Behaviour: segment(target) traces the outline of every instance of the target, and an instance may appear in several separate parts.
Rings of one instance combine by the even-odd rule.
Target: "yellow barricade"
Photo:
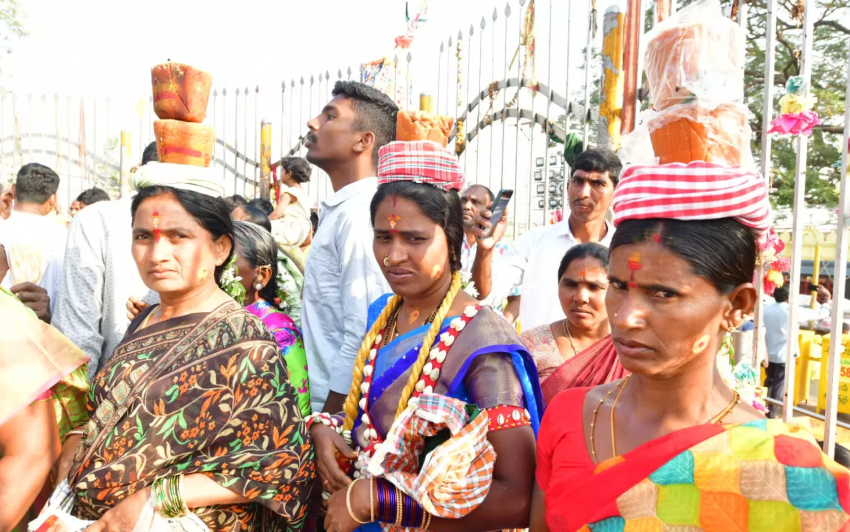
[[[838,396],[838,411],[841,413],[850,414],[850,335],[842,335],[842,342],[844,349],[841,359],[840,378]],[[830,337],[826,335],[822,337],[822,355],[817,408],[819,412],[823,412],[826,406],[827,378],[829,362]]]

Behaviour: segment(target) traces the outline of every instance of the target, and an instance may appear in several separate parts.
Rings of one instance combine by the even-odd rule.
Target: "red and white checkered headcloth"
[[[757,174],[738,168],[732,168],[705,162],[692,162],[686,165],[681,163],[651,166],[634,166],[627,169],[621,178],[614,194],[613,203],[615,227],[626,220],[639,219],[653,219],[704,220],[732,218],[755,230],[761,240],[771,225],[772,217],[766,181]]]
[[[459,191],[463,188],[464,178],[457,157],[449,150],[434,142],[425,140],[409,142],[405,141],[394,141],[381,148],[379,152],[378,175],[378,183],[383,184],[398,181],[410,181],[429,184],[445,190],[454,190]]]

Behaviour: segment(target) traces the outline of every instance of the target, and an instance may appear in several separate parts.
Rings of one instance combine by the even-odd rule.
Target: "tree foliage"
[[[8,55],[12,50],[11,46],[14,40],[26,36],[26,32],[22,23],[23,15],[20,9],[20,4],[19,0],[0,0],[0,50],[4,50]]]
[[[833,206],[837,204],[840,170],[835,164],[840,161],[844,108],[850,40],[850,29],[843,22],[850,19],[850,7],[846,0],[820,0],[815,3],[815,10],[811,90],[818,99],[815,109],[825,124],[816,129],[809,143],[806,186],[806,201],[810,204]],[[750,0],[749,5],[745,85],[746,101],[753,115],[752,126],[754,133],[754,156],[760,157],[764,91],[767,0]],[[798,2],[790,0],[779,0],[778,4],[776,33],[774,116],[779,110],[779,99],[784,93],[784,87],[789,77],[799,74],[801,67],[799,53],[802,22],[792,17]],[[793,201],[794,177],[796,161],[796,142],[791,139],[775,139],[772,144],[771,163],[774,202],[779,205],[791,205]]]

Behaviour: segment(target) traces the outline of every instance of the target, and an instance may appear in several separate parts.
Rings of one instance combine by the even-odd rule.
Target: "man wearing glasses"
[[[615,230],[605,219],[623,165],[614,153],[607,149],[595,148],[584,151],[577,157],[567,189],[570,214],[566,219],[558,223],[530,230],[511,244],[494,267],[492,258],[497,244],[504,236],[507,226],[507,215],[499,221],[492,237],[482,238],[489,232],[491,211],[483,210],[476,215],[475,233],[478,238],[478,248],[472,268],[472,277],[481,299],[487,298],[493,290],[497,296],[506,296],[514,288],[518,287],[521,294],[519,315],[524,330],[563,319],[564,315],[556,288],[558,267],[565,253],[573,246],[592,241],[608,246]]]

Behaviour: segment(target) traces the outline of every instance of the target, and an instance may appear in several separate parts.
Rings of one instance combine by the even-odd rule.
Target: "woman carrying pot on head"
[[[716,361],[725,333],[738,327],[753,308],[757,297],[753,282],[759,242],[771,224],[765,179],[738,169],[700,162],[628,168],[614,195],[615,230],[611,245],[606,302],[613,341],[622,364],[632,374],[616,381],[591,388],[573,389],[558,395],[548,407],[539,433],[537,471],[531,530],[585,531],[590,530],[839,530],[848,523],[850,473],[822,454],[806,430],[765,418],[724,384]]]
[[[379,188],[371,203],[375,255],[393,291],[372,304],[368,331],[355,362],[354,377],[344,410],[337,418],[321,413],[308,420],[317,448],[317,462],[324,489],[331,494],[324,523],[327,531],[376,530],[388,524],[431,530],[483,531],[527,526],[534,465],[534,435],[541,400],[533,360],[510,325],[491,308],[478,306],[478,302],[461,289],[460,252],[464,236],[461,206],[458,195],[463,179],[456,157],[435,142],[393,142],[380,150]],[[398,478],[416,476],[415,466],[393,421],[405,419],[428,408],[434,417],[451,416],[468,408],[484,411],[472,421],[485,420],[479,440],[465,442],[461,449],[486,448],[478,464],[457,477],[485,494],[448,492],[437,503],[429,496],[410,497],[411,486]],[[409,469],[403,474],[393,473],[385,461],[380,469],[397,480],[375,479],[375,461],[398,452]],[[457,452],[429,462],[419,455],[424,468],[450,478],[454,473],[447,472],[464,453]],[[349,459],[359,458],[353,469],[337,463],[336,454]],[[345,442],[349,429],[352,446]]]
[[[289,383],[284,357],[261,321],[220,289],[218,284],[233,254],[233,228],[221,189],[207,169],[151,162],[133,175],[133,184],[139,190],[132,203],[133,235],[132,253],[145,285],[159,294],[161,303],[144,309],[132,322],[125,337],[93,383],[88,406],[91,416],[69,476],[70,491],[77,497],[72,513],[79,518],[97,521],[87,529],[91,532],[131,530],[150,498],[162,517],[197,516],[211,531],[299,529],[304,522],[315,469],[311,441],[303,425],[295,389]]]
[[[608,248],[598,243],[583,243],[570,248],[563,258],[558,271],[558,294],[566,318],[548,325],[539,326],[523,333],[521,337],[533,354],[538,368],[544,400],[548,403],[560,392],[571,388],[595,386],[619,379],[628,373],[621,365],[612,341],[605,303],[605,295],[608,288]]]

